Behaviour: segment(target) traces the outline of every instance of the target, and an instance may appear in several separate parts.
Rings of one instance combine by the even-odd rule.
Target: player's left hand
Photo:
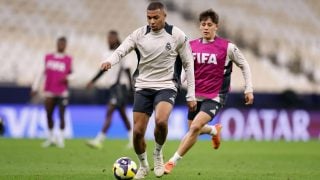
[[[249,105],[253,104],[254,101],[254,97],[253,92],[249,92],[245,93],[245,105]]]
[[[61,83],[66,84],[68,84],[68,80],[69,79],[65,78],[61,80]]]
[[[86,86],[86,89],[89,90],[89,89],[93,88],[94,84],[93,82],[89,82]]]
[[[190,112],[196,111],[197,105],[197,101],[187,101],[187,106],[188,104],[189,111],[192,111]]]
[[[30,93],[30,97],[32,98],[36,96],[38,93],[37,91],[32,90]]]

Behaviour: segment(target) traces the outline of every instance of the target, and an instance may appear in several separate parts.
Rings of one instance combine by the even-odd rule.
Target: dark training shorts
[[[67,97],[54,96],[53,98],[52,96],[54,103],[54,105],[63,106],[67,106],[69,102]]]
[[[188,120],[193,120],[197,114],[201,111],[202,111],[208,114],[211,118],[211,120],[213,119],[222,107],[223,106],[219,103],[210,99],[206,99],[202,101],[197,101],[197,107],[196,111],[192,112],[189,111],[188,114]]]
[[[162,101],[168,102],[173,105],[174,105],[177,94],[177,92],[172,89],[152,90],[154,89],[141,89],[143,90],[136,91],[134,95],[134,99],[133,112],[140,112],[148,114],[150,116],[151,116],[154,109],[157,104]]]
[[[127,103],[128,95],[129,91],[127,89],[126,85],[117,83],[110,87],[110,96],[109,103],[119,108],[125,106]]]

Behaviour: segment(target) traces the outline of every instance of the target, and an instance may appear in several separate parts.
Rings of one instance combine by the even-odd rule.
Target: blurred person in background
[[[41,71],[40,75],[37,76],[32,86],[31,96],[34,97],[38,92],[40,88],[42,80],[44,79],[44,92],[45,102],[44,102],[47,118],[48,129],[48,133],[47,140],[41,146],[46,147],[56,145],[61,148],[65,147],[64,142],[65,116],[65,110],[68,103],[69,90],[68,81],[72,78],[71,74],[72,70],[72,57],[66,54],[65,52],[67,44],[67,40],[64,36],[57,39],[57,52],[47,54],[44,59],[44,64]],[[60,130],[56,137],[53,132],[54,126],[54,122],[53,118],[54,110],[57,105],[59,109],[60,126]]]
[[[0,136],[3,136],[5,133],[5,126],[3,118],[0,116]]]
[[[103,145],[103,142],[111,124],[113,113],[118,110],[126,128],[128,132],[128,136],[129,142],[127,146],[128,148],[132,148],[132,134],[131,125],[128,117],[126,113],[126,107],[128,99],[132,96],[130,95],[133,91],[131,75],[130,70],[130,66],[129,62],[134,60],[128,59],[121,62],[113,68],[114,72],[117,75],[115,81],[111,87],[109,88],[110,96],[107,107],[108,107],[105,119],[103,126],[101,130],[94,139],[87,141],[87,145],[91,147],[100,149]],[[121,43],[117,31],[111,30],[107,36],[107,43],[111,52],[106,53],[103,58],[107,58]],[[87,89],[92,88],[95,82],[103,75],[105,71],[99,70],[92,80],[87,84]],[[134,58],[130,56],[126,56],[122,58],[124,59],[129,58]],[[107,79],[111,81],[114,79]]]
[[[162,149],[167,137],[168,129],[168,122],[169,116],[173,108],[180,83],[180,74],[183,66],[186,72],[187,86],[188,93],[186,97],[189,108],[195,110],[196,104],[194,92],[194,76],[193,59],[190,47],[185,33],[178,28],[166,23],[166,14],[163,3],[158,2],[151,2],[147,8],[147,17],[148,25],[139,28],[129,35],[125,40],[101,66],[101,70],[108,70],[112,67],[116,67],[116,65],[125,55],[134,50],[138,53],[138,67],[134,74],[135,82],[135,89],[133,111],[133,137],[134,149],[140,162],[140,166],[137,173],[134,178],[137,179],[142,179],[146,177],[150,170],[147,156],[145,134],[150,117],[155,110],[155,127],[154,131],[155,143],[155,147],[153,152],[154,168],[154,173],[157,177],[161,177],[164,173],[164,166]]]
[[[199,15],[199,25],[202,37],[189,42],[192,50],[194,62],[195,74],[195,93],[197,101],[197,110],[193,112],[188,111],[188,120],[189,130],[182,140],[176,152],[165,165],[165,173],[170,173],[179,160],[189,151],[196,142],[199,135],[202,134],[208,134],[212,136],[213,149],[218,149],[220,145],[220,132],[222,127],[219,123],[213,126],[207,124],[214,118],[224,105],[230,88],[230,84],[233,62],[241,69],[244,78],[245,84],[244,96],[246,105],[251,105],[254,99],[253,92],[250,67],[244,56],[236,45],[218,36],[217,35],[219,20],[218,14],[210,9],[203,12]]]

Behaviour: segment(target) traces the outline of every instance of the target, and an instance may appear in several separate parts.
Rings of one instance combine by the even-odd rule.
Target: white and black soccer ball
[[[137,172],[137,166],[135,162],[128,157],[122,157],[118,159],[117,159],[113,166],[113,173],[116,179],[121,180],[133,179],[133,178]]]

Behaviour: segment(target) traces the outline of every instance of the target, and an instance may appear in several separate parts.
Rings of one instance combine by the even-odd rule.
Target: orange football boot
[[[176,165],[172,162],[169,161],[165,163],[164,168],[164,173],[166,174],[170,174],[173,169],[175,166]]]
[[[220,147],[221,139],[221,133],[222,125],[220,124],[216,124],[215,127],[217,131],[217,134],[212,136],[212,141],[213,147],[214,149],[218,149]]]

